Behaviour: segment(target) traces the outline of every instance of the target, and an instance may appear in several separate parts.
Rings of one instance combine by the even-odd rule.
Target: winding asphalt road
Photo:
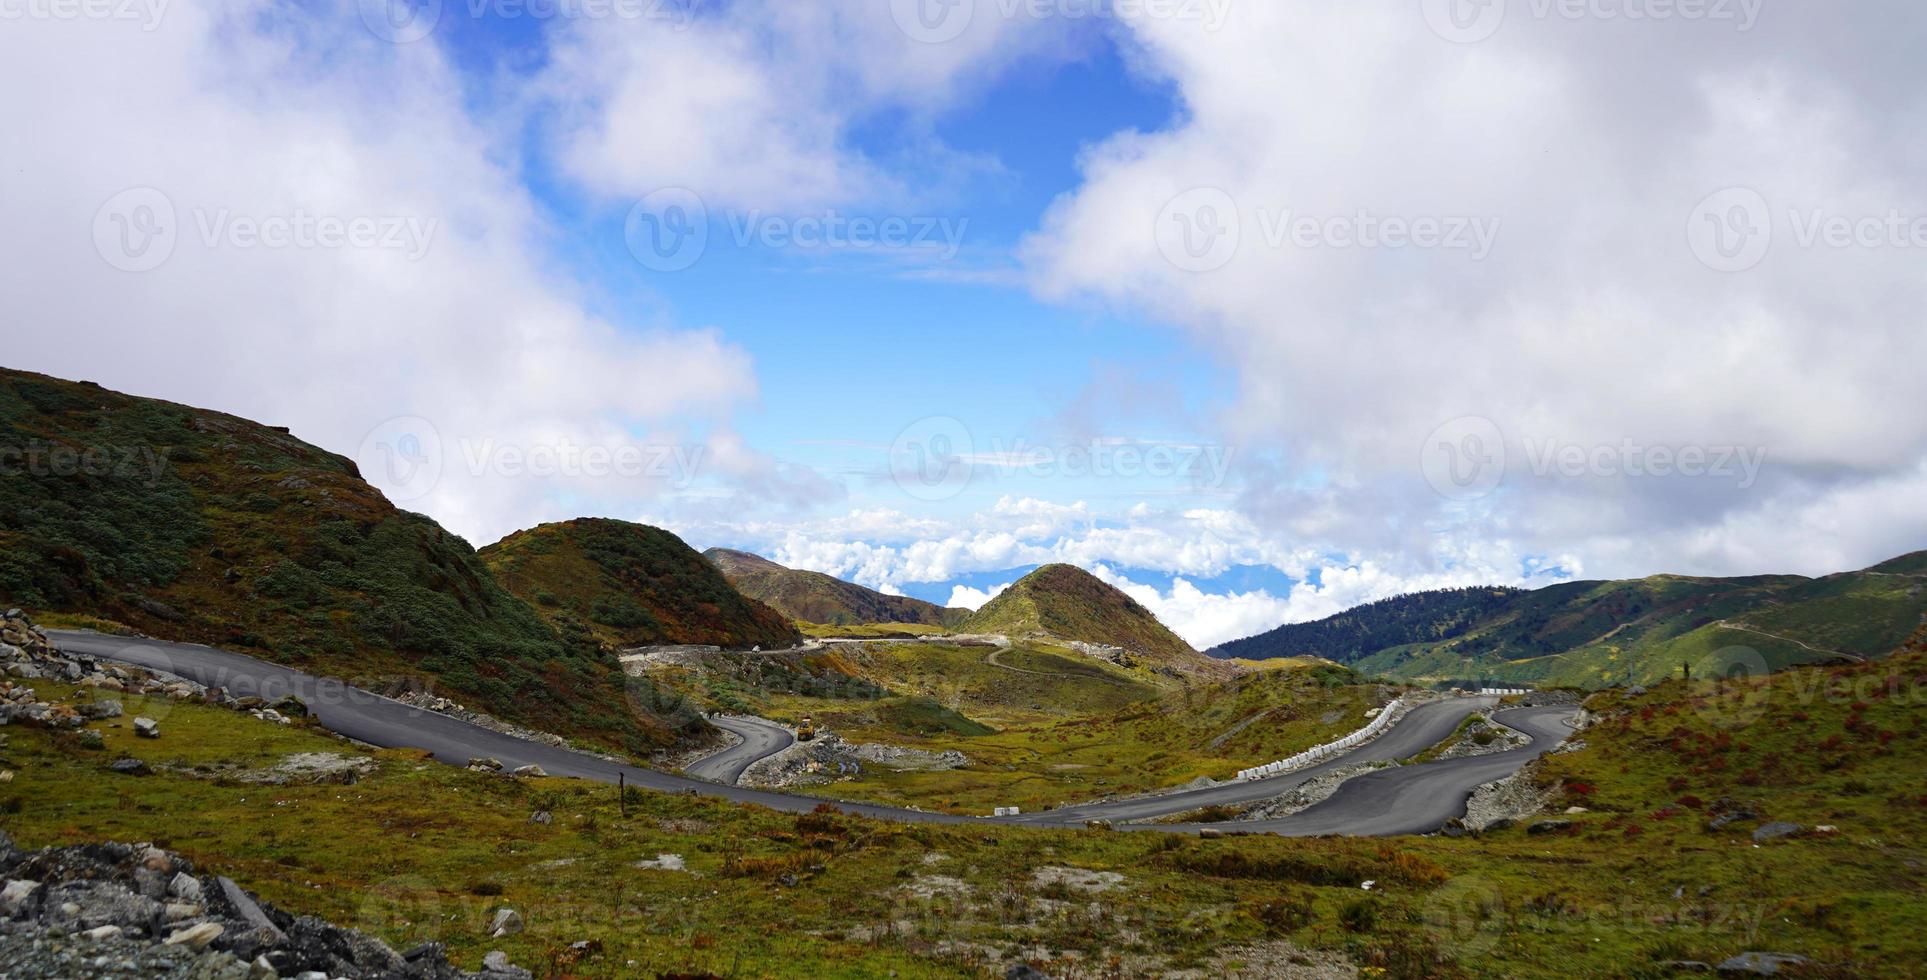
[[[1212,788],[1064,807],[1017,818],[1017,822],[1044,825],[1106,820],[1118,823],[1159,818],[1214,805],[1234,805],[1272,798],[1333,770],[1370,762],[1397,760],[1417,755],[1451,735],[1468,716],[1494,707],[1498,699],[1492,697],[1451,698],[1421,704],[1376,739],[1338,758],[1301,770],[1262,779],[1229,783]]]
[[[740,737],[742,741],[736,745],[683,767],[685,775],[734,787],[749,766],[794,744],[795,739],[788,729],[765,719],[749,716],[714,715],[708,719],[712,724]]]
[[[1465,813],[1468,798],[1477,786],[1512,774],[1529,761],[1554,749],[1571,731],[1566,723],[1578,710],[1572,705],[1507,709],[1493,713],[1492,719],[1531,737],[1529,745],[1505,752],[1384,769],[1347,779],[1329,799],[1295,814],[1272,820],[1236,822],[1216,825],[1221,829],[1296,836],[1342,835],[1357,836],[1388,836],[1429,833]],[[1200,826],[1178,826],[1182,830],[1198,830]]]
[[[273,699],[290,694],[301,697],[319,723],[340,735],[382,747],[422,749],[444,762],[461,765],[478,756],[496,759],[508,768],[538,764],[548,775],[626,783],[657,791],[703,795],[790,812],[806,812],[826,802],[845,813],[893,821],[956,824],[1003,823],[1042,827],[1080,826],[1092,818],[1117,821],[1180,813],[1216,802],[1258,799],[1284,792],[1325,766],[1286,776],[1138,800],[1085,805],[1014,818],[990,819],[760,791],[624,765],[569,749],[523,740],[364,691],[332,678],[320,678],[239,654],[198,645],[49,629],[48,636],[63,650],[174,674],[236,695]],[[1488,756],[1396,768],[1351,780],[1326,802],[1284,821],[1218,824],[1219,829],[1295,833],[1395,834],[1428,832],[1462,811],[1464,800],[1478,784],[1501,777],[1555,746],[1563,735],[1561,717],[1575,708],[1507,710],[1497,717],[1533,737],[1530,746]],[[1467,698],[1422,705],[1378,740],[1345,757],[1343,763],[1410,756],[1446,737],[1467,714],[1491,700]],[[1153,825],[1144,829],[1197,830],[1177,825]],[[1353,785],[1373,780],[1365,790],[1353,791]],[[1398,814],[1386,814],[1386,805],[1403,808]],[[1519,724],[1510,716],[1529,712]]]

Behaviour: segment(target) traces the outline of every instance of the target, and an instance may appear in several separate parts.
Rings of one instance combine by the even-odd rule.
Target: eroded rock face
[[[527,980],[531,975],[500,960],[476,975],[452,967],[439,944],[427,944],[401,955],[374,937],[309,917],[295,917],[259,901],[228,879],[198,874],[189,861],[156,847],[113,842],[22,852],[0,831],[0,959],[10,980],[48,980],[110,972],[131,976],[231,980],[265,980],[314,972],[328,976],[382,980]]]

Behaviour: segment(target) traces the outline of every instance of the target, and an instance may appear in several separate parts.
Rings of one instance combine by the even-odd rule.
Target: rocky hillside
[[[1812,579],[1800,576],[1709,578],[1664,575],[1635,580],[1566,583],[1532,591],[1474,589],[1401,596],[1358,608],[1316,623],[1294,624],[1216,648],[1214,655],[1254,659],[1315,655],[1354,665],[1363,671],[1417,680],[1476,679],[1596,687],[1625,682],[1648,683],[1679,674],[1682,663],[1703,674],[1740,665],[1755,669],[1883,657],[1903,644],[1927,615],[1927,552],[1904,556],[1866,570]]]
[[[953,627],[970,617],[970,610],[950,609],[910,597],[889,595],[818,572],[792,569],[753,554],[717,547],[703,553],[738,590],[797,621],[827,625],[886,624],[898,623]]]
[[[729,648],[785,648],[801,642],[795,628],[782,614],[738,592],[717,569],[675,535],[658,528],[609,519],[578,519],[518,532],[481,550],[481,558],[511,592],[529,602],[567,636],[586,638],[610,648],[676,644],[714,645]]]
[[[674,740],[665,725],[629,710],[619,666],[590,645],[570,643],[496,582],[468,544],[425,517],[400,510],[362,479],[353,461],[298,440],[287,431],[225,414],[113,392],[93,385],[0,368],[0,602],[122,626],[156,637],[222,646],[312,671],[444,690],[499,716],[539,728],[644,750]]]
[[[1178,670],[1186,673],[1229,674],[1231,668],[1203,656],[1157,620],[1153,614],[1129,596],[1074,565],[1054,564],[1040,567],[999,594],[968,619],[961,627],[967,632],[1004,634],[1015,637],[1041,636],[1118,647],[1153,666]]]
[[[187,858],[151,845],[113,842],[22,851],[0,830],[0,877],[7,880],[0,898],[0,960],[13,980],[64,980],[71,977],[120,975],[188,980],[255,980],[274,976],[385,977],[397,980],[530,980],[532,973],[512,965],[501,953],[490,954],[481,973],[468,973],[451,966],[440,944],[429,943],[400,954],[375,937],[305,916],[298,917],[261,902],[229,878],[199,872]]]

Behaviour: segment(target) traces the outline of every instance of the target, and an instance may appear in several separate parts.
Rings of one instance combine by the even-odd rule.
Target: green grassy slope
[[[1793,575],[1726,579],[1660,576],[1640,580],[1569,583],[1529,592],[1509,592],[1478,604],[1474,616],[1466,617],[1467,603],[1441,601],[1455,592],[1390,599],[1320,623],[1291,625],[1219,649],[1242,656],[1294,655],[1325,650],[1369,673],[1415,680],[1472,679],[1597,687],[1618,683],[1650,683],[1679,673],[1683,663],[1702,673],[1741,659],[1778,669],[1790,665],[1882,656],[1903,641],[1927,614],[1927,576],[1908,570],[1927,564],[1927,553],[1902,557],[1870,570],[1809,579]],[[1362,635],[1378,646],[1346,642]]]
[[[659,528],[608,519],[578,519],[519,531],[481,550],[481,559],[513,593],[531,603],[565,635],[586,637],[613,648],[668,644],[698,644],[737,648],[782,648],[801,642],[793,626],[779,613],[735,590],[718,570],[676,536]]]
[[[499,586],[466,542],[424,517],[399,510],[361,479],[354,463],[276,429],[239,418],[24,372],[0,370],[0,601],[125,626],[159,638],[216,644],[312,671],[436,688],[472,706],[540,728],[646,749],[672,739],[656,720],[627,710],[619,667],[592,647],[564,641],[531,609]]]
[[[1120,647],[1154,665],[1190,673],[1220,675],[1230,672],[1219,662],[1207,659],[1158,621],[1151,612],[1125,594],[1076,566],[1055,563],[1035,570],[992,599],[965,622],[963,629],[970,632],[1003,634],[1018,637],[1041,634],[1056,638]]]
[[[837,626],[896,623],[951,627],[961,624],[970,614],[968,610],[950,609],[910,597],[888,595],[818,572],[792,569],[747,552],[716,548],[703,553],[738,590],[799,622]]]
[[[1523,826],[1460,839],[1191,839],[1161,834],[894,825],[824,814],[789,815],[684,796],[634,791],[620,804],[613,788],[560,779],[516,780],[428,763],[412,752],[372,752],[299,725],[288,729],[203,705],[124,695],[126,712],[161,717],[161,739],[137,739],[124,718],[97,724],[106,748],[87,750],[78,733],[12,726],[0,734],[0,826],[26,846],[151,839],[287,910],[369,930],[399,949],[438,940],[465,969],[495,948],[540,974],[591,978],[667,975],[977,977],[1002,974],[1018,958],[1061,976],[1256,975],[1310,968],[1310,957],[1337,956],[1369,977],[1677,977],[1672,960],[1716,963],[1747,949],[1811,956],[1815,966],[1786,976],[1915,977],[1927,952],[1927,912],[1919,863],[1927,810],[1918,782],[1927,649],[1862,668],[1798,670],[1719,695],[1710,683],[1658,685],[1641,699],[1601,693],[1588,705],[1602,717],[1577,751],[1552,756],[1538,775],[1586,809],[1564,833],[1529,834]],[[354,783],[266,786],[241,781],[232,771],[265,767],[301,751],[368,757],[378,768]],[[1749,820],[1715,832],[1704,828],[1720,795],[1755,804],[1764,817],[1836,829],[1753,845]],[[1124,776],[1139,744],[1115,747],[1042,728],[1021,751],[1053,749]],[[1209,746],[1211,725],[1176,733],[1177,707],[1142,719],[1143,738]],[[1041,873],[1056,867],[1116,874],[1107,892],[1090,893]],[[527,930],[495,940],[488,925],[498,907],[519,909]],[[109,773],[104,763],[121,755],[143,758],[159,771],[144,778]],[[684,856],[690,873],[636,869],[663,852]],[[1254,686],[1223,717],[1281,699]],[[43,697],[72,697],[72,686],[35,681]],[[1297,725],[1321,719],[1309,701]]]

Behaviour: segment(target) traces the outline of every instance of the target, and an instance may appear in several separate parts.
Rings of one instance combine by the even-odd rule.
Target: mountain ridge
[[[1157,666],[1190,674],[1222,676],[1234,669],[1204,656],[1162,624],[1155,615],[1125,593],[1077,566],[1059,563],[1041,566],[992,598],[963,624],[963,630],[975,633],[997,633],[1015,637],[1042,635],[1057,639],[1118,647]]]
[[[1638,579],[1567,582],[1532,590],[1481,588],[1414,593],[1369,603],[1316,622],[1288,625],[1213,648],[1211,656],[1258,660],[1298,655],[1323,656],[1371,673],[1412,680],[1479,679],[1595,687],[1660,680],[1686,667],[1707,672],[1763,663],[1770,670],[1807,663],[1882,657],[1904,644],[1927,609],[1927,551],[1894,558],[1865,570],[1824,576],[1762,575],[1725,578],[1663,574]]]
[[[777,648],[797,645],[801,638],[783,614],[739,592],[715,566],[671,532],[652,526],[605,518],[578,518],[516,531],[477,553],[512,593],[529,603],[564,635],[585,635],[611,649],[659,645],[705,645],[729,648]]]
[[[294,438],[287,430],[222,413],[17,370],[0,372],[0,586],[5,603],[66,615],[80,624],[234,649],[311,671],[323,671],[376,686],[442,689],[465,703],[522,724],[644,751],[675,742],[675,724],[629,707],[620,666],[591,647],[569,643],[498,583],[467,542],[424,516],[400,509],[362,479],[354,461]]]
[[[969,610],[951,609],[910,597],[885,594],[820,572],[793,569],[749,552],[723,548],[710,548],[702,556],[718,568],[736,589],[799,622],[830,625],[883,624],[896,623],[956,627],[969,617]]]

